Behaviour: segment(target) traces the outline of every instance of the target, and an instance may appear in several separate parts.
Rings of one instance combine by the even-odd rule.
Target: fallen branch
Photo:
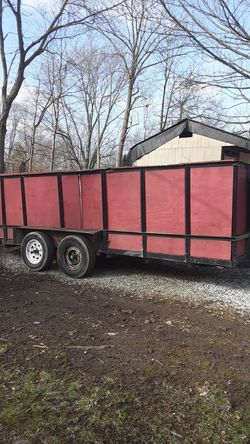
[[[89,350],[94,350],[98,351],[99,350],[103,350],[107,348],[109,348],[112,346],[108,345],[103,345],[83,346],[77,345],[75,346],[69,346],[66,348],[72,349],[76,349],[88,351]]]

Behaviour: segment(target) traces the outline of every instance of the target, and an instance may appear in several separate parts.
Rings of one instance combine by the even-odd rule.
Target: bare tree
[[[169,117],[174,91],[175,93],[175,79],[171,80],[171,66],[173,62],[172,60],[169,67],[169,63],[165,63],[163,67],[163,81],[161,97],[160,116],[160,121],[159,128],[160,126],[160,131],[163,131],[166,127],[169,121]]]
[[[39,128],[50,136],[47,145],[48,153],[50,160],[49,168],[53,171],[54,167],[56,150],[59,127],[59,123],[63,116],[61,105],[63,97],[69,94],[74,85],[68,75],[68,62],[63,58],[67,59],[67,46],[63,38],[52,44],[49,51],[43,56],[41,68],[34,79],[37,83],[34,98],[31,102],[30,113],[32,123],[31,126],[31,139],[29,155],[29,172],[33,167],[34,154],[37,161],[37,155],[35,147],[39,148],[39,138],[42,135],[37,133]],[[44,146],[41,148],[44,150]],[[38,135],[38,144],[37,142]]]
[[[62,118],[61,104],[64,96],[67,96],[68,90],[66,83],[68,67],[67,63],[63,59],[63,52],[64,48],[61,41],[59,45],[58,51],[56,51],[52,54],[47,56],[47,62],[45,67],[47,84],[48,85],[47,100],[50,101],[50,109],[51,111],[50,116],[51,126],[50,130],[52,134],[52,141],[50,155],[50,168],[51,172],[54,168],[56,149],[58,133],[59,133],[60,121]]]
[[[219,102],[216,95],[211,93],[211,87],[199,84],[199,77],[191,72],[187,72],[183,73],[179,71],[175,71],[174,60],[172,60],[170,65],[164,64],[162,68],[164,73],[163,81],[159,84],[159,91],[161,95],[160,115],[159,122],[160,132],[168,126],[177,122],[185,118],[191,118],[213,125],[221,126],[220,118],[222,111],[222,101]]]
[[[105,156],[106,147],[110,144],[114,147],[116,146],[116,140],[112,134],[120,113],[118,109],[114,110],[119,104],[121,93],[125,84],[126,80],[121,69],[120,61],[115,54],[103,51],[94,51],[90,47],[90,51],[85,56],[85,68],[81,64],[80,73],[80,89],[87,119],[87,151],[90,151],[90,145],[91,139],[96,131],[94,143],[94,156],[98,169],[100,166],[101,156]]]
[[[171,3],[166,0],[158,0],[162,6],[167,16],[167,23],[171,19],[177,26],[178,33],[182,32],[190,38],[191,45],[202,51],[211,60],[218,62],[216,70],[212,69],[200,80],[200,84],[209,84],[218,88],[226,92],[230,91],[231,96],[237,99],[239,104],[250,104],[249,86],[250,72],[250,60],[249,45],[250,43],[249,0],[235,0],[231,2],[223,0],[200,0],[196,1],[186,0],[180,0],[175,3]],[[241,116],[241,123],[250,124],[249,113]],[[237,119],[232,116],[227,119],[233,123],[237,123]]]
[[[116,53],[122,62],[127,81],[124,111],[118,145],[116,164],[118,166],[122,165],[123,152],[126,139],[130,126],[130,116],[140,95],[140,89],[138,85],[138,81],[145,72],[147,70],[159,62],[155,57],[159,44],[166,36],[163,37],[160,32],[161,22],[159,15],[157,18],[157,2],[153,0],[129,0],[119,7],[115,12],[103,14],[102,21],[99,29],[113,47]]]
[[[27,167],[29,156],[30,132],[30,124],[29,126],[30,112],[28,107],[21,103],[16,102],[13,106],[9,118],[9,130],[6,139],[6,170],[11,172],[18,171],[27,171]]]
[[[82,49],[69,58],[68,62],[71,68],[70,76],[75,86],[71,92],[71,96],[65,96],[62,102],[64,121],[61,125],[59,133],[66,141],[74,160],[80,168],[85,168],[90,169],[96,167],[100,168],[101,160],[110,154],[110,150],[114,149],[117,146],[115,126],[120,113],[118,108],[121,92],[124,86],[124,77],[120,67],[120,62],[116,55],[109,51],[97,48],[91,43],[87,49]]]
[[[43,120],[45,114],[53,102],[53,98],[52,91],[46,98],[43,93],[41,85],[41,80],[42,79],[38,78],[38,84],[35,92],[34,99],[34,108],[32,111],[32,125],[30,143],[29,157],[28,161],[29,163],[28,170],[32,172],[33,166],[33,161],[35,150],[37,131]]]
[[[2,70],[1,109],[0,118],[0,172],[4,170],[4,158],[5,142],[7,127],[7,122],[12,105],[19,92],[24,80],[24,75],[28,66],[48,48],[53,40],[60,37],[60,31],[64,29],[70,29],[77,26],[85,26],[95,19],[100,10],[96,9],[94,11],[87,8],[85,0],[60,0],[58,10],[52,14],[44,14],[43,17],[44,28],[33,38],[27,37],[24,32],[23,20],[25,15],[21,0],[0,0],[0,46]],[[12,16],[15,22],[15,33],[17,41],[17,48],[11,52],[12,45],[9,38],[10,34],[13,42],[13,29],[4,31],[5,20],[4,22],[5,13]],[[33,16],[33,26],[31,25],[31,30],[34,26],[35,21]],[[108,8],[101,8],[102,12]],[[113,8],[111,5],[108,9]],[[31,34],[29,29],[29,35]]]
[[[19,146],[19,152],[22,145],[21,141],[22,141],[24,133],[23,132],[25,121],[26,123],[27,110],[25,107],[17,103],[12,107],[12,110],[10,116],[10,129],[8,133],[8,136],[6,140],[6,164],[9,170],[13,171],[15,167],[14,164],[16,164],[16,158],[15,151],[17,146]]]
[[[177,9],[171,8],[166,0],[159,0],[166,12],[177,25],[191,37],[192,41],[198,45],[207,54],[232,70],[233,73],[246,79],[250,79],[250,71],[248,63],[250,59],[249,51],[250,31],[248,16],[249,10],[249,4],[248,0],[236,0],[231,4],[223,0],[200,0],[196,2],[192,2],[189,0],[179,0]],[[183,21],[183,11],[187,15]]]

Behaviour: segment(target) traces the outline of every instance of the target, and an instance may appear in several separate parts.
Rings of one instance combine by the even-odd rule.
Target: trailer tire
[[[67,275],[73,278],[78,279],[89,275],[92,271],[94,267],[95,261],[95,253],[91,243],[89,240],[83,237],[72,235],[70,235],[64,238],[63,238],[58,247],[57,252],[57,260],[59,268]]]
[[[41,271],[46,270],[50,268],[52,264],[54,256],[54,246],[53,242],[49,236],[45,233],[41,232],[29,232],[24,238],[21,245],[21,252],[22,258],[24,262],[28,267],[34,271]]]

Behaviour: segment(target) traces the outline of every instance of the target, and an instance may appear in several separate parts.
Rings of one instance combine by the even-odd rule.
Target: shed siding
[[[142,157],[135,162],[136,166],[165,165],[182,163],[217,160],[221,160],[221,150],[222,146],[230,145],[230,144],[212,139],[201,135],[193,134],[193,137],[181,138],[177,137]],[[250,163],[249,159],[248,163]]]

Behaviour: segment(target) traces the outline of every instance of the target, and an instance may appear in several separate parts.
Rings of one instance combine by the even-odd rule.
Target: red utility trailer
[[[0,235],[3,245],[21,245],[22,258],[30,268],[39,271],[50,267],[56,250],[59,267],[67,274],[74,277],[81,277],[90,273],[94,265],[96,254],[137,256],[146,259],[161,259],[188,264],[204,264],[228,266],[236,266],[247,257],[249,232],[248,215],[248,166],[240,162],[223,161],[219,162],[198,163],[151,167],[133,167],[71,172],[50,172],[0,175]]]

